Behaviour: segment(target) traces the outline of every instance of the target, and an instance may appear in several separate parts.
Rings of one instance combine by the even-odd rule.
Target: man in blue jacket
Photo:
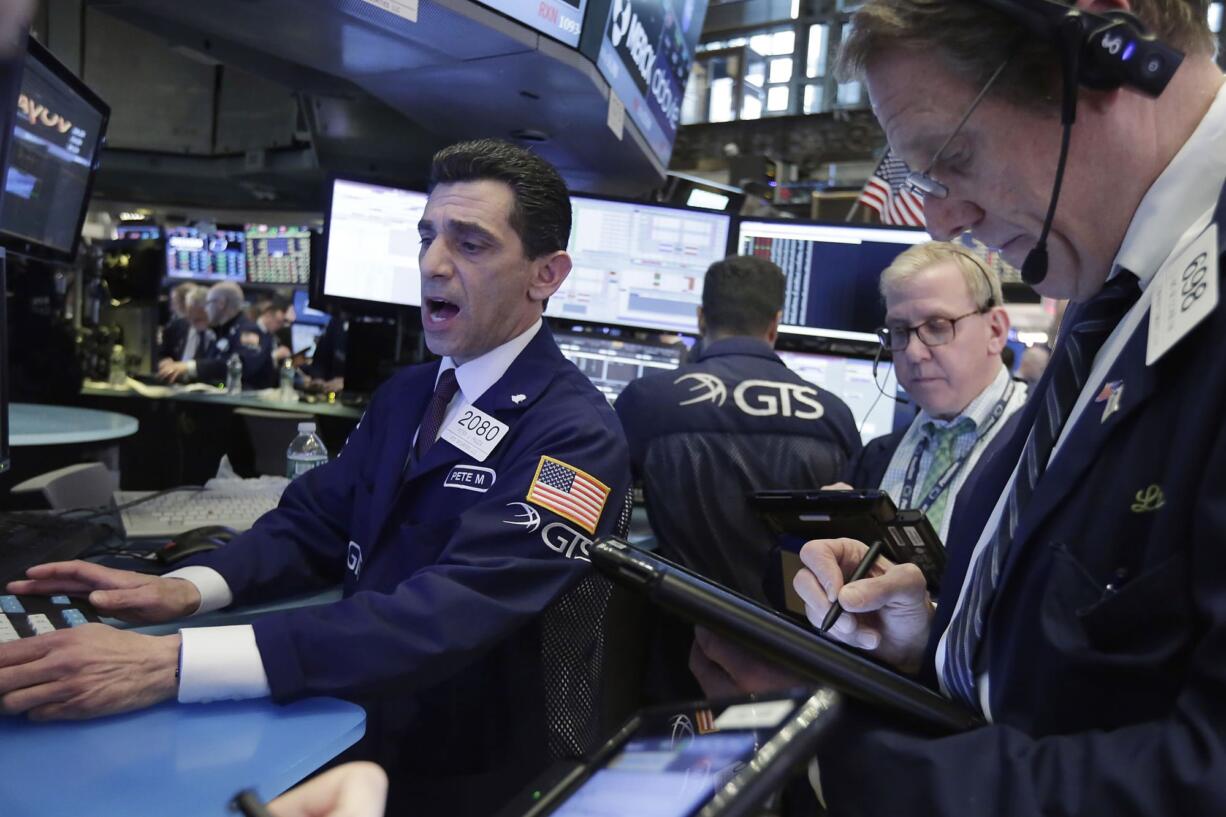
[[[818,622],[836,597],[848,612],[831,631],[984,715],[988,726],[941,738],[916,734],[885,718],[853,716],[819,753],[820,779],[832,815],[910,814],[941,816],[1202,815],[1226,813],[1226,357],[1226,312],[1220,295],[1226,208],[1226,82],[1216,63],[1202,4],[1172,0],[1077,4],[1079,9],[1112,14],[1134,10],[1162,41],[1184,52],[1183,61],[1131,55],[1145,69],[1179,65],[1159,97],[1084,76],[1058,208],[1051,207],[1051,186],[1063,142],[1059,114],[1061,60],[1051,38],[1034,35],[994,3],[915,0],[870,0],[857,10],[843,59],[865,78],[874,109],[896,153],[921,175],[928,227],[939,238],[970,230],[1017,266],[1046,237],[1047,275],[1029,267],[1042,295],[1072,298],[1050,364],[1020,416],[1018,431],[980,473],[979,485],[958,510],[939,607],[932,606],[917,568],[882,564],[864,580],[843,584],[865,547],[849,539],[809,542],[797,587]],[[1065,6],[1025,3],[1065,20],[1064,32],[1081,23]],[[1108,33],[1111,43],[1124,43],[1127,28]]]
[[[629,484],[628,456],[617,420],[601,394],[561,355],[542,319],[543,304],[569,274],[570,203],[564,182],[550,165],[527,151],[500,141],[482,140],[445,149],[434,157],[430,199],[420,224],[423,327],[428,345],[443,360],[404,370],[381,388],[337,459],[295,480],[276,509],[228,546],[169,576],[157,578],[76,562],[39,566],[13,592],[87,591],[99,609],[130,620],[155,621],[343,584],[345,598],[333,604],[268,614],[249,626],[184,630],[174,636],[150,637],[95,624],[0,646],[0,696],[5,710],[42,718],[87,717],[142,707],[177,696],[181,703],[268,695],[278,702],[317,694],[353,697],[368,707],[367,755],[390,767],[393,799],[418,814],[490,814],[546,765],[565,740],[555,702],[567,696],[547,659],[562,643],[583,657],[591,623],[569,606],[559,622],[542,613],[587,576],[590,540],[614,530]]]

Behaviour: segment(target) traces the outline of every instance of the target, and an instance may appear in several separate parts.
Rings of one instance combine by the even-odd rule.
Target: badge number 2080
[[[462,408],[458,417],[446,428],[441,437],[478,461],[484,461],[505,435],[509,427],[495,418],[470,405]]]

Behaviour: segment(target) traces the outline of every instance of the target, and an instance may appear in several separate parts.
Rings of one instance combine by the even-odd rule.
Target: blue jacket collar
[[[712,357],[732,355],[745,355],[763,358],[781,362],[769,343],[761,339],[745,336],[723,338],[701,348],[697,361],[702,361]]]

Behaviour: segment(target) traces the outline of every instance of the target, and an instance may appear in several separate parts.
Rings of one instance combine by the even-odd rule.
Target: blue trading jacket
[[[412,800],[416,813],[489,813],[549,762],[545,743],[546,690],[542,674],[540,613],[588,573],[587,549],[593,537],[614,531],[629,485],[628,452],[616,417],[590,382],[562,355],[545,326],[475,406],[510,427],[500,444],[480,463],[440,437],[421,461],[408,464],[413,437],[434,388],[438,363],[408,368],[381,387],[338,458],[292,482],[278,508],[229,545],[198,561],[222,573],[240,605],[343,583],[345,597],[338,603],[265,615],[253,625],[274,698],[281,701],[316,693],[360,699],[368,709],[367,753],[389,766],[400,801]],[[597,526],[583,525],[566,501],[528,498],[545,456],[608,488]]]

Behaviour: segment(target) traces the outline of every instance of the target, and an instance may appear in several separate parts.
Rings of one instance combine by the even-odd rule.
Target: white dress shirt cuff
[[[187,628],[180,631],[182,641],[178,698],[179,703],[198,703],[222,700],[239,700],[269,696],[270,690],[252,625],[238,625],[221,627]]]
[[[226,581],[218,571],[205,566],[194,565],[181,568],[165,574],[162,578],[174,578],[183,579],[195,585],[201,596],[201,604],[191,615],[200,615],[229,606],[233,600],[233,594]]]
[[[190,360],[186,362],[188,379],[193,380],[197,378],[197,360]]]

